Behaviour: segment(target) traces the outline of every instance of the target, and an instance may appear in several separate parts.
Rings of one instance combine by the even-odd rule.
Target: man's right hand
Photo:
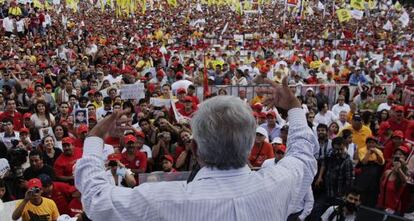
[[[295,108],[301,108],[301,105],[299,101],[290,89],[288,85],[288,78],[284,77],[282,81],[282,85],[280,85],[268,79],[265,79],[265,82],[270,84],[273,87],[266,93],[270,94],[266,98],[264,102],[265,105],[268,105],[282,108],[286,110],[289,110]]]
[[[31,199],[33,195],[33,191],[31,190],[27,190],[25,194],[24,201],[27,202]]]

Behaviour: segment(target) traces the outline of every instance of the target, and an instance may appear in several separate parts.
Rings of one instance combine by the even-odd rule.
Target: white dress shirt
[[[145,183],[132,189],[112,186],[105,172],[104,164],[101,157],[102,153],[103,139],[96,137],[89,137],[85,139],[83,157],[77,161],[75,172],[75,185],[82,194],[82,203],[88,217],[94,220],[178,220],[182,221],[205,220],[258,220],[262,221],[273,220],[285,221],[288,215],[292,213],[290,204],[295,205],[304,198],[310,187],[317,170],[317,166],[314,154],[319,148],[318,141],[306,123],[305,113],[302,109],[296,108],[289,111],[289,126],[288,149],[285,157],[274,166],[262,169],[256,172],[251,171],[247,165],[241,168],[226,170],[204,167],[199,171],[192,182],[179,181],[152,183]]]
[[[332,112],[337,116],[335,117],[339,117],[339,113],[342,111],[346,111],[348,113],[350,111],[350,107],[349,105],[345,103],[342,105],[341,106],[338,102],[338,104],[335,104],[332,108]]]
[[[325,114],[323,114],[320,112],[316,114],[313,122],[316,126],[320,124],[324,124],[328,126],[329,128],[329,126],[332,122],[336,121],[336,116],[332,111],[328,110]]]

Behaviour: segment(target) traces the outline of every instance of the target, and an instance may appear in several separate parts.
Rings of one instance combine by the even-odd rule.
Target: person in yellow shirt
[[[22,221],[32,221],[36,220],[49,221],[56,221],[60,215],[57,207],[54,201],[50,199],[41,196],[42,192],[42,184],[39,178],[34,178],[28,181],[28,189],[23,200],[17,202],[17,206],[12,215],[12,219],[15,220],[22,218]]]
[[[342,129],[340,133],[342,136],[342,131],[346,129],[349,129],[352,133],[352,137],[353,137],[352,141],[356,144],[357,150],[358,152],[360,148],[361,148],[365,147],[365,143],[367,138],[370,136],[372,136],[372,132],[370,128],[364,125],[363,126],[362,117],[361,117],[358,113],[354,114],[352,118],[351,125],[346,127]]]
[[[366,140],[366,145],[358,150],[358,156],[359,162],[363,163],[361,164],[366,164],[370,162],[374,162],[382,166],[385,162],[384,157],[382,152],[378,147],[378,141],[375,137],[371,136],[368,136]]]

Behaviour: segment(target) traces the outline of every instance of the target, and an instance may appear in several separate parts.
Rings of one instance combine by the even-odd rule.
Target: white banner
[[[128,84],[122,85],[120,91],[121,99],[125,99],[123,100],[130,99],[134,99],[138,100],[144,98],[145,98],[145,87],[143,83],[138,83],[134,84]]]
[[[351,15],[354,19],[361,20],[363,17],[364,12],[359,10],[352,10],[350,11]]]

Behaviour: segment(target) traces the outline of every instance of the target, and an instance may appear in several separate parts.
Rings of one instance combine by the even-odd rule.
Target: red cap
[[[52,86],[50,84],[46,84],[45,87],[47,89],[52,89]]]
[[[266,116],[272,116],[274,119],[276,117],[276,113],[273,111],[271,111],[267,113]]]
[[[263,66],[260,68],[260,72],[262,73],[266,73],[269,72],[269,68],[267,66]]]
[[[411,152],[411,149],[408,147],[404,145],[402,145],[398,147],[394,152],[398,150],[401,150],[404,154],[404,155],[408,156]]]
[[[393,105],[393,110],[397,112],[400,111],[404,112],[404,107],[400,105],[395,105],[394,107]]]
[[[36,178],[32,178],[34,179],[30,179],[27,184],[28,189],[31,189],[35,187],[40,188],[42,188],[42,184],[40,179]]]
[[[118,153],[113,153],[107,156],[109,157],[107,159],[110,161],[120,161],[122,159],[122,155]]]
[[[70,137],[64,137],[62,140],[62,144],[72,144],[73,142],[72,138]]]
[[[404,134],[401,130],[397,130],[393,132],[392,137],[399,137],[403,139],[404,139]]]
[[[96,92],[96,90],[92,89],[88,91],[88,95],[94,95]]]
[[[193,101],[192,97],[188,96],[185,96],[184,99],[185,102],[192,102]]]
[[[34,89],[31,87],[29,87],[26,89],[26,93],[31,95],[32,94],[34,93]]]
[[[186,93],[186,90],[184,88],[181,88],[177,89],[177,94]]]
[[[83,124],[79,125],[79,126],[77,130],[78,134],[85,133],[87,133],[89,129],[87,125],[86,124]]]
[[[282,152],[286,153],[286,149],[287,149],[285,145],[283,143],[282,145],[278,145],[277,150],[284,151]]]
[[[134,134],[138,137],[140,137],[145,139],[145,135],[142,131],[138,131]]]
[[[164,72],[162,70],[158,70],[156,74],[156,76],[162,76],[163,77],[164,76]]]
[[[20,134],[23,133],[29,133],[29,129],[25,127],[22,127],[19,132]]]
[[[394,94],[389,94],[391,95],[388,95],[387,99],[390,99],[395,100],[396,98]]]
[[[32,114],[29,112],[28,112],[23,115],[23,119],[28,119],[29,118],[30,119]]]
[[[182,72],[177,72],[176,75],[176,77],[180,77],[178,76],[183,77],[184,76]]]
[[[322,86],[321,84],[319,88],[321,89],[325,89],[325,85],[322,84]]]
[[[171,162],[172,163],[174,163],[174,160],[172,156],[170,155],[164,155],[163,159],[165,159]]]
[[[124,136],[124,143],[126,144],[130,142],[136,142],[137,140],[137,138],[133,135],[129,134],[129,135]]]

